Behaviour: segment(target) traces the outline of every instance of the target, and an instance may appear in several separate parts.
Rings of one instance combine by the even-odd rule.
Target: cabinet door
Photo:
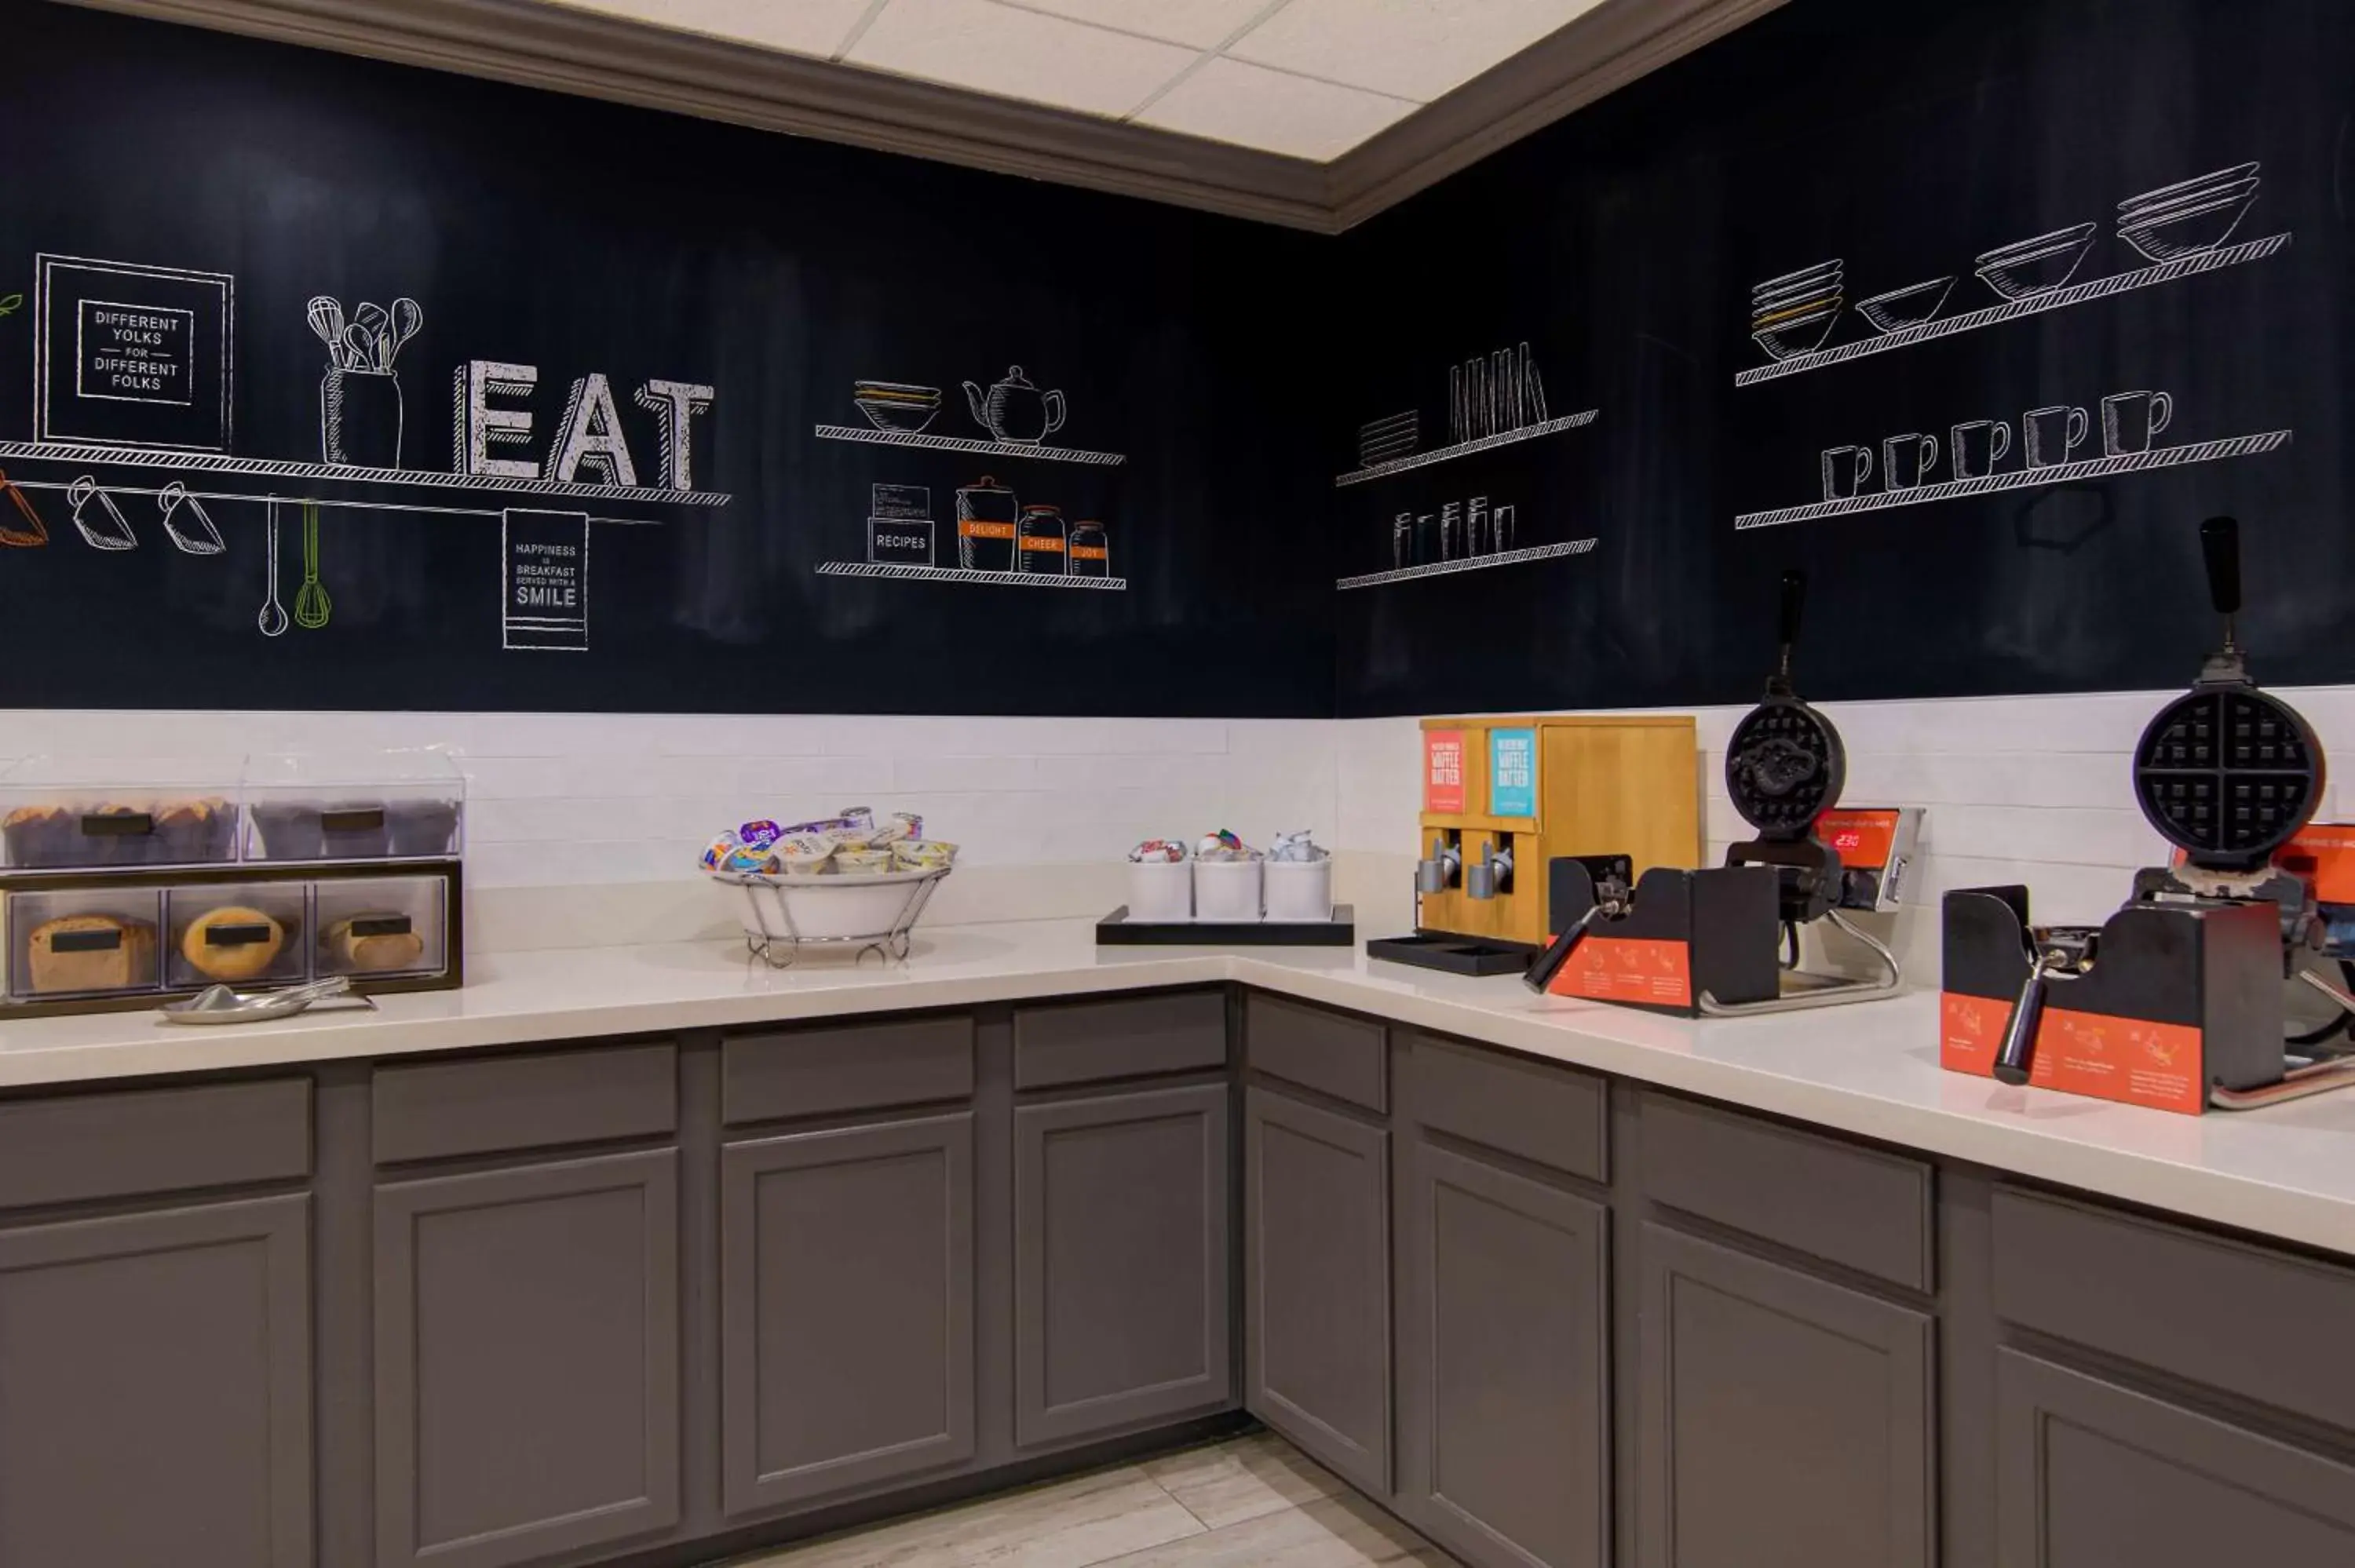
[[[1391,1492],[1391,1278],[1389,1247],[1389,1133],[1255,1086],[1249,1091],[1246,1116],[1246,1405],[1252,1412],[1359,1487],[1380,1497]]]
[[[1649,1224],[1642,1228],[1637,1557],[1641,1568],[1924,1568],[1934,1560],[1933,1324],[1927,1315]]]
[[[432,1562],[438,1568],[491,1568],[663,1531],[679,1520],[679,1368],[677,1152],[656,1150],[380,1185],[376,1195],[377,1531],[378,1568]]]
[[[74,1222],[0,1234],[0,1563],[105,1568],[302,1568],[313,1562],[308,1198],[296,1195]]]
[[[1023,1446],[1064,1443],[1113,1429],[1231,1405],[1228,1088],[1219,1084],[1019,1107],[1015,1113],[1017,1441]]]
[[[1534,1568],[1599,1568],[1609,1557],[1606,1212],[1594,1202],[1433,1144],[1411,1140],[1403,1147],[1397,1216],[1399,1333],[1397,1377],[1400,1509],[1443,1544],[1480,1563]]]
[[[724,1507],[730,1515],[763,1510],[968,1459],[975,1451],[974,1354],[973,1118],[965,1114],[730,1144],[721,1156]]]
[[[2014,1351],[2002,1350],[1998,1369],[1998,1515],[2000,1557],[2007,1568],[2211,1568],[2220,1563],[2264,1564],[2264,1568],[2339,1568],[2355,1560],[2355,1469],[2239,1427]]]

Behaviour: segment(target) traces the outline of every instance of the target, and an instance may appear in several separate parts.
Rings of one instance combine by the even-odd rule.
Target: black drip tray
[[[1410,936],[1369,940],[1365,948],[1370,958],[1454,973],[1479,977],[1523,974],[1539,951],[1523,946],[1439,933],[1419,933]]]

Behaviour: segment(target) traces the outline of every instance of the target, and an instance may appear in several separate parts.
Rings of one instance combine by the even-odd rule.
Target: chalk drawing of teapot
[[[974,418],[1001,443],[1034,445],[1061,428],[1067,416],[1064,397],[1060,391],[1041,391],[1026,377],[1021,366],[1014,366],[1006,378],[997,382],[986,392],[970,379],[963,383]]]

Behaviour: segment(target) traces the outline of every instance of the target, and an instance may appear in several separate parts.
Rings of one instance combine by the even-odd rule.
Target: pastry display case
[[[464,778],[447,757],[432,751],[321,757],[277,755],[219,762],[30,758],[0,777],[0,1018],[154,1007],[221,983],[251,992],[347,976],[358,993],[455,988],[463,983]]]

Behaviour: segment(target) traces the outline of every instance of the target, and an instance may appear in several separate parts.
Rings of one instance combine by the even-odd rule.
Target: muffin
[[[78,821],[74,815],[53,804],[18,807],[0,821],[0,840],[5,842],[8,865],[22,869],[46,869],[73,863]]]
[[[286,932],[281,922],[264,911],[243,906],[224,906],[209,910],[189,924],[178,940],[181,957],[199,973],[213,980],[235,981],[253,979],[268,972],[284,947]]]

